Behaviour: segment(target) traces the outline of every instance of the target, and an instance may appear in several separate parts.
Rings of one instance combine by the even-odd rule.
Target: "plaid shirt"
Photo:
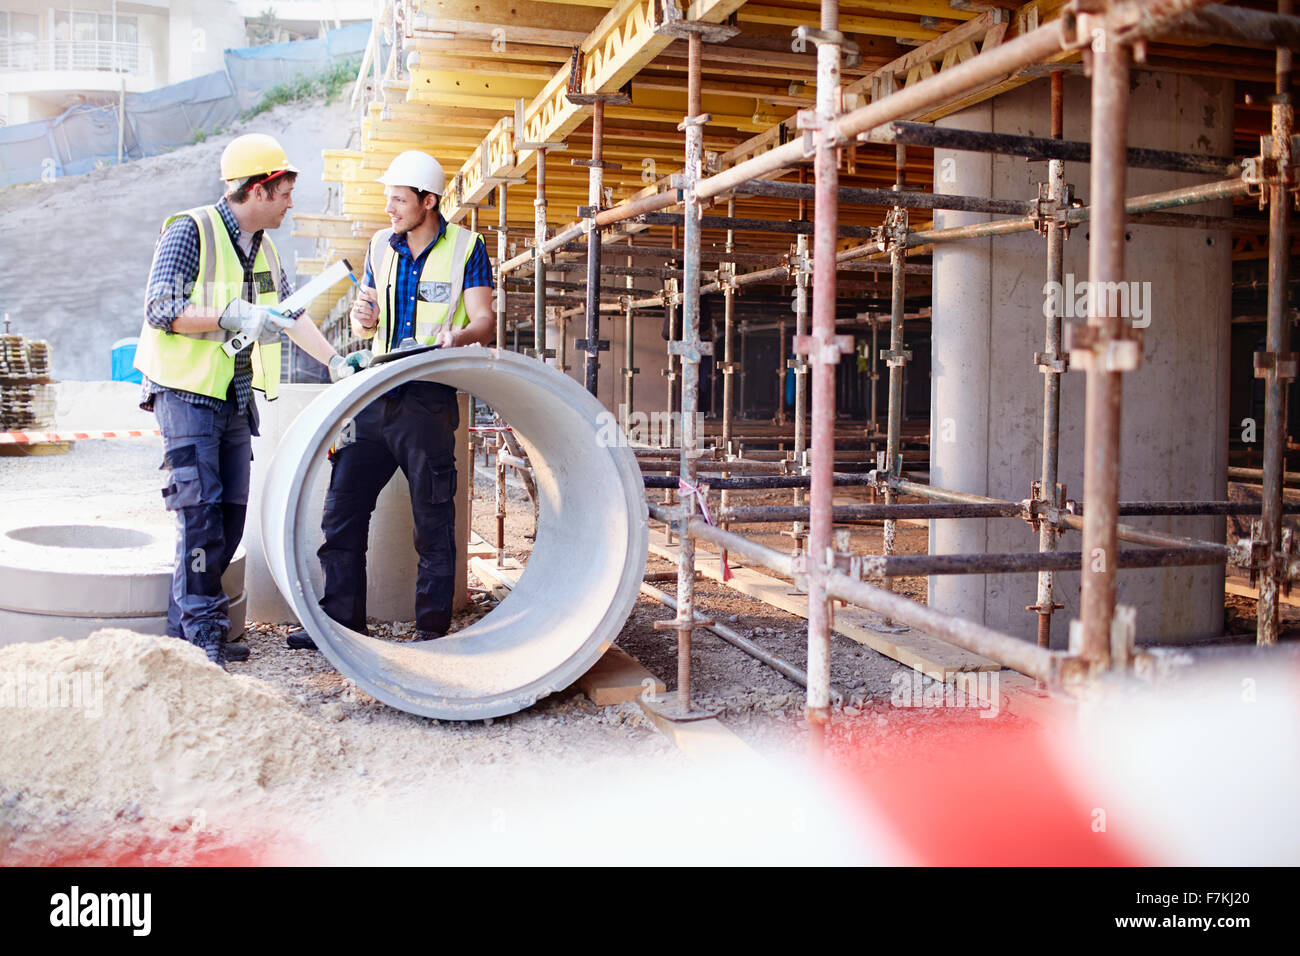
[[[388,349],[392,349],[405,338],[414,336],[414,325],[419,279],[429,253],[446,234],[446,223],[439,213],[439,231],[433,242],[417,256],[412,255],[406,234],[392,234],[388,240],[398,257],[393,294],[392,311],[395,319],[390,322]],[[482,236],[478,235],[474,240],[474,247],[465,265],[463,289],[486,286],[493,289],[492,269]],[[368,247],[363,284],[377,289],[373,273],[374,265],[370,260]]]
[[[149,325],[172,335],[172,321],[189,306],[189,292],[199,276],[199,228],[191,217],[185,216],[170,224],[162,235],[156,249],[146,294],[145,317]],[[235,400],[237,410],[241,415],[249,405],[252,375],[251,347],[236,353],[234,376],[225,400],[177,389],[171,390],[188,402],[218,410],[222,409],[226,401]],[[244,299],[255,300],[252,271],[262,240],[262,230],[254,232],[247,256],[239,245],[241,230],[227,199],[223,198],[216,205],[244,271]],[[147,411],[153,411],[154,395],[166,389],[144,377],[140,405]],[[280,299],[285,298],[292,290],[281,266]],[[292,318],[302,313],[296,312],[288,316]]]

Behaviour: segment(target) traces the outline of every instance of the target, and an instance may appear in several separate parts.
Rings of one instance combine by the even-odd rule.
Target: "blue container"
[[[142,382],[142,373],[134,368],[133,364],[138,343],[138,337],[130,337],[121,339],[114,343],[111,350],[112,364],[112,380],[138,383]]]

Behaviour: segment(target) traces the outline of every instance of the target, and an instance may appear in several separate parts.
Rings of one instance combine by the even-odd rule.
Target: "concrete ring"
[[[573,379],[538,361],[496,348],[466,347],[420,353],[372,368],[334,384],[300,413],[285,433],[264,479],[260,522],[267,563],[278,588],[328,659],[366,692],[401,710],[434,718],[479,719],[513,713],[570,684],[587,671],[617,637],[639,594],[648,546],[647,506],[640,468],[608,411]],[[313,487],[330,445],[340,440],[350,419],[370,402],[402,383],[421,380],[438,382],[467,391],[486,402],[510,424],[531,458],[539,498],[537,537],[525,569],[514,589],[490,614],[459,632],[431,642],[399,643],[362,636],[330,620],[320,608],[309,562],[315,562],[305,489]]]

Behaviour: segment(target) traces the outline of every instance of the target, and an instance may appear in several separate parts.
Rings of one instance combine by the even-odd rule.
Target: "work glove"
[[[336,382],[368,367],[373,358],[372,350],[362,349],[343,356],[337,354],[330,359],[329,366],[331,382]]]
[[[329,374],[331,383],[337,382],[355,373],[357,369],[348,359],[341,355],[336,354],[330,358],[328,365]]]
[[[368,349],[361,349],[348,354],[346,357],[347,364],[357,371],[359,371],[369,367],[373,359],[373,352]]]
[[[277,342],[281,333],[293,327],[296,321],[286,318],[273,310],[239,299],[234,299],[227,306],[219,320],[219,327],[225,330],[239,333],[265,345]]]

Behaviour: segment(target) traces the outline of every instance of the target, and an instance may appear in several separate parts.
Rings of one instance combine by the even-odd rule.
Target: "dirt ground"
[[[205,701],[184,693],[188,686],[211,686],[218,693],[240,691],[227,706],[233,715],[257,702],[274,707],[272,717],[314,742],[300,753],[278,754],[289,769],[276,778],[256,767],[229,780],[229,793],[179,804],[162,799],[167,793],[203,791],[198,764],[185,758],[168,765],[169,787],[155,782],[130,798],[92,782],[80,790],[49,776],[60,764],[46,757],[8,767],[0,761],[0,856],[20,862],[177,862],[238,860],[377,859],[372,842],[364,854],[355,845],[358,830],[386,833],[383,860],[403,860],[416,851],[403,836],[408,825],[424,839],[458,815],[490,833],[543,804],[576,813],[575,792],[585,799],[618,781],[679,779],[701,769],[661,734],[635,703],[597,708],[576,687],[551,695],[522,713],[486,721],[452,722],[415,717],[379,703],[342,676],[320,653],[287,649],[284,628],[249,621],[246,638],[252,657],[221,675],[188,646],[126,636],[129,652],[153,663],[174,691],[162,729],[182,737],[189,721],[219,764],[253,746],[208,723]],[[38,514],[42,521],[108,520],[163,527],[171,524],[157,497],[160,440],[82,441],[65,456],[0,458],[0,508]],[[693,644],[693,698],[745,743],[780,768],[802,758],[808,747],[803,688],[702,629]],[[838,696],[835,739],[851,742],[856,761],[870,765],[941,724],[957,734],[983,734],[993,724],[1012,730],[1034,721],[1007,711],[991,722],[974,710],[892,707],[891,693],[901,665],[845,638],[832,635],[832,682]],[[807,663],[804,619],[760,604],[705,578],[697,584],[698,610],[727,625],[799,668]],[[668,608],[643,594],[617,642],[673,691],[676,678],[676,636],[652,625],[673,615]],[[533,513],[521,486],[510,481],[506,552],[527,562]],[[148,765],[151,729],[136,726],[132,690],[116,714],[126,746],[118,758]],[[476,476],[472,526],[489,542],[495,537],[492,472],[479,465]],[[11,756],[39,757],[28,741],[69,727],[57,722],[38,730],[10,721]],[[920,554],[927,548],[925,527],[900,525],[897,551]],[[1229,633],[1245,631],[1254,603],[1233,597],[1228,603]],[[491,598],[481,592],[454,624],[461,628],[491,610]],[[876,552],[880,527],[861,526],[852,538],[854,550]],[[411,622],[372,622],[378,633],[409,640]],[[778,548],[791,546],[774,528],[740,527]],[[482,848],[453,834],[447,839],[471,860]],[[789,492],[752,495],[746,503],[786,503]],[[924,599],[924,579],[897,582],[908,595]],[[47,645],[52,656],[81,653],[77,646],[55,641]],[[652,555],[647,572],[671,571],[669,561]],[[91,400],[122,402],[118,385]],[[609,798],[616,806],[633,798],[625,790]],[[258,849],[246,845],[255,818]]]

